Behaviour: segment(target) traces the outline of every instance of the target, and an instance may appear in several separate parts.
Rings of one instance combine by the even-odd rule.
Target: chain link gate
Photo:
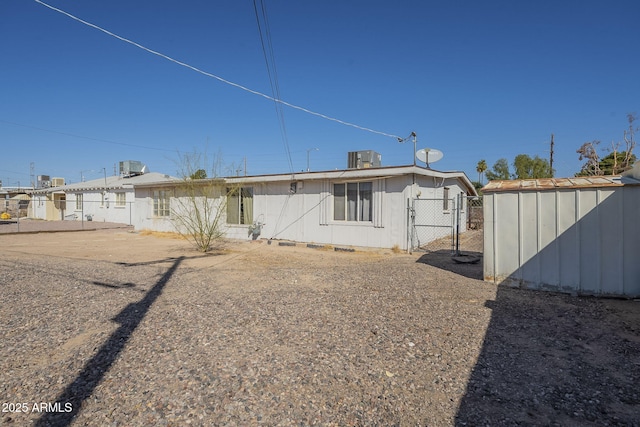
[[[408,234],[409,236],[409,246],[411,250],[426,250],[430,251],[453,250],[455,223],[455,199],[425,199],[415,198],[410,200],[409,205],[409,213],[410,217]]]
[[[468,197],[461,194],[455,198],[447,199],[423,199],[417,198],[408,200],[409,224],[408,236],[409,246],[411,251],[417,250],[429,252],[448,252],[452,255],[460,254],[464,252],[476,255],[481,255],[483,250],[483,222],[482,199],[474,196]]]

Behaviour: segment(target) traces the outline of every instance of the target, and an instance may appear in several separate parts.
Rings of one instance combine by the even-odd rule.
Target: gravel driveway
[[[639,425],[640,393],[640,302],[584,298],[503,288],[478,280],[481,266],[458,266],[445,258],[376,251],[339,252],[262,243],[229,243],[215,253],[206,256],[192,250],[186,242],[117,230],[0,236],[0,292],[0,396],[2,425],[90,425],[101,426],[212,425],[435,426],[462,425]]]

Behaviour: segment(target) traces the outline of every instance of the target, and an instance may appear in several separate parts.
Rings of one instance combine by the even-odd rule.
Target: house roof
[[[526,180],[500,180],[490,181],[486,186],[482,188],[482,193],[508,191],[536,191],[547,190],[570,189],[592,188],[613,187],[620,187],[626,185],[635,185],[640,184],[640,181],[629,177],[613,176],[586,176],[584,177],[532,179]]]
[[[12,200],[25,200],[27,201],[31,199],[31,197],[27,194],[18,194],[9,198]]]
[[[283,174],[272,174],[245,176],[237,176],[218,178],[213,178],[227,184],[250,184],[270,182],[285,182],[307,180],[321,180],[325,179],[338,180],[346,180],[376,179],[413,174],[444,179],[448,178],[459,179],[466,188],[468,194],[477,195],[475,188],[464,172],[455,171],[449,172],[443,172],[419,166],[393,166],[388,167],[337,170],[312,172],[298,172]],[[78,192],[111,189],[120,189],[138,187],[154,187],[178,184],[182,179],[163,174],[150,172],[145,174],[130,177],[110,176],[89,181],[76,183],[63,186],[32,190],[32,194],[43,194],[59,192]],[[207,182],[213,179],[206,179],[197,181]]]
[[[104,178],[95,179],[90,181],[76,183],[62,186],[33,190],[32,194],[43,194],[57,192],[78,192],[111,189],[117,189],[132,188],[137,185],[141,184],[164,183],[180,180],[178,178],[160,173],[150,172],[141,175],[137,175],[129,177],[119,176],[108,176]]]
[[[456,178],[461,180],[470,195],[477,195],[475,188],[464,172],[455,171],[451,172],[446,172],[438,171],[419,166],[393,166],[391,167],[385,167],[354,169],[311,172],[298,172],[283,174],[274,174],[243,176],[237,176],[218,178],[221,182],[229,184],[253,184],[269,182],[286,182],[308,180],[321,180],[325,179],[338,180],[343,180],[380,179],[389,177],[413,174],[438,178]],[[136,187],[148,187],[160,184],[158,181],[154,183],[144,183],[136,184]],[[204,182],[208,180],[200,180]]]

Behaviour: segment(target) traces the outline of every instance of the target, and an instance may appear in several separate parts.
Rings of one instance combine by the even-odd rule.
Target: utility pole
[[[306,171],[309,172],[310,170],[310,152],[313,151],[319,151],[319,148],[311,148],[306,150],[307,152],[307,167]]]
[[[416,159],[417,141],[417,134],[414,132],[413,131],[411,135],[413,138],[414,149],[413,156],[413,166],[416,166]],[[429,167],[428,164],[428,157],[427,160],[427,168]]]
[[[402,143],[406,142],[409,138],[413,138],[414,149],[413,152],[413,166],[416,166],[416,160],[417,140],[417,136],[416,132],[411,132],[411,133],[408,137],[404,138],[398,138],[398,143]],[[428,168],[428,164],[427,162],[427,166]]]
[[[552,132],[551,136],[550,147],[550,174],[553,179],[554,172],[553,167],[554,142],[554,135]]]

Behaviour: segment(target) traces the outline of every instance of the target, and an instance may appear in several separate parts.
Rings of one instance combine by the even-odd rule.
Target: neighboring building
[[[110,176],[89,181],[54,187],[45,187],[31,191],[32,198],[29,210],[29,216],[36,219],[55,220],[85,220],[121,223],[131,225],[135,207],[135,195],[134,188],[136,184],[177,180],[177,178],[159,173],[141,173],[128,175]]]
[[[31,191],[31,199],[28,210],[28,216],[32,218],[51,220],[65,220],[66,205],[65,200],[66,196],[64,192],[57,189],[65,185],[63,178],[54,178],[52,181],[49,176],[41,175],[38,178],[37,188]]]
[[[520,287],[583,294],[640,297],[640,264],[637,259],[640,248],[640,223],[637,216],[640,209],[640,173],[636,170],[623,177],[586,177],[508,181],[492,181],[482,189],[484,202],[484,280]]]
[[[475,188],[463,172],[441,172],[417,166],[395,167],[378,167],[329,171],[224,178],[210,182],[220,187],[219,193],[226,197],[225,218],[225,235],[230,238],[245,239],[257,238],[278,239],[320,244],[372,247],[397,247],[407,249],[411,241],[410,212],[411,201],[418,198],[437,200],[437,209],[433,212],[435,222],[451,223],[453,201],[458,194],[476,196]],[[132,221],[136,229],[150,229],[160,231],[175,231],[175,223],[172,217],[172,207],[179,192],[179,182],[136,183],[134,217]],[[224,194],[231,189],[237,189],[228,196]],[[257,229],[260,235],[251,233]]]
[[[25,193],[29,192],[30,188],[20,187],[2,187],[0,181],[0,199],[1,203],[0,208],[0,213],[7,213],[13,218],[18,218],[27,216],[27,208],[29,204],[30,196]]]

